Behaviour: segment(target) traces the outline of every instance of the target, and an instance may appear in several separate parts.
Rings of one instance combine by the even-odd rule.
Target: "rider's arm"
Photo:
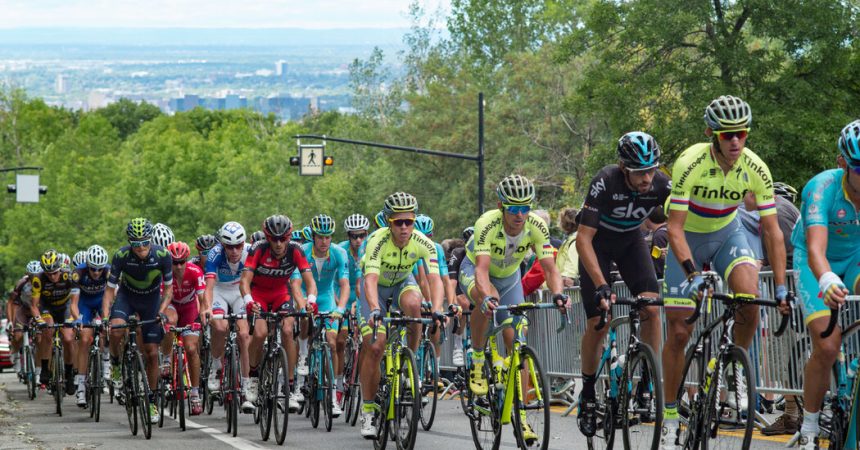
[[[764,237],[764,242],[767,249],[768,259],[772,268],[775,280],[777,286],[784,286],[786,282],[785,269],[786,271],[786,253],[783,234],[779,226],[777,216],[775,215],[760,216],[760,222]]]
[[[826,251],[828,240],[828,230],[826,226],[810,226],[805,229],[808,257],[808,264],[817,280],[824,274],[831,271],[831,267],[826,256]]]
[[[173,299],[173,286],[172,282],[170,283],[165,283],[163,293],[163,295],[159,310],[159,313],[164,313],[172,301]]]
[[[475,268],[475,287],[478,293],[478,300],[488,297],[489,296],[499,299],[500,295],[489,279],[489,270],[491,262],[491,259],[489,255],[476,255]]]
[[[40,317],[40,313],[39,308],[41,297],[41,280],[38,276],[33,278],[32,285],[32,299],[30,307],[32,317],[36,318]]]
[[[687,215],[687,211],[675,210],[670,210],[668,218],[667,231],[669,245],[685,272],[685,275],[690,275],[691,264],[694,272],[700,270],[692,259],[692,253],[686,240],[686,236],[684,230],[684,225]]]
[[[608,284],[601,271],[598,263],[596,253],[593,247],[593,239],[596,234],[597,229],[590,226],[580,225],[578,229],[577,239],[575,244],[578,255],[583,266],[596,287]],[[546,278],[548,282],[550,278],[548,272]]]
[[[428,299],[432,298],[429,280],[428,281],[426,266],[420,261],[415,265],[417,272],[418,284],[423,298]]]
[[[201,310],[205,312],[211,310],[213,302],[214,294],[214,289],[216,282],[215,278],[206,278],[206,287],[203,295],[201,301]]]
[[[103,319],[109,318],[110,310],[111,306],[116,295],[116,287],[113,287],[109,284],[106,288],[103,296],[102,303],[102,315]]]
[[[379,277],[377,273],[367,273],[364,277],[364,291],[368,306],[371,311],[379,309],[378,292],[378,279]]]
[[[76,321],[80,316],[79,305],[78,306],[80,296],[78,292],[70,295],[70,304],[71,318]]]
[[[309,269],[301,273],[301,279],[291,279],[290,282],[291,293],[296,302],[297,307],[301,310],[306,307],[307,300],[302,293],[301,285],[304,284],[308,297],[317,295],[317,286],[310,269]]]
[[[547,285],[552,294],[561,294],[563,287],[560,273],[555,263],[554,258],[550,257],[539,259],[539,262],[544,272]]]
[[[251,283],[254,277],[254,272],[251,270],[244,270],[241,275],[239,285],[240,294],[244,297],[245,296],[249,296],[251,293]]]

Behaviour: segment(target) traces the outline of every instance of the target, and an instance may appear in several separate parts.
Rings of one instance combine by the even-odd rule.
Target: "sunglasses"
[[[187,261],[185,260],[173,260],[172,263],[175,266],[180,266],[185,265]]]
[[[354,240],[363,239],[367,237],[367,233],[348,233],[348,238]]]
[[[97,268],[89,267],[89,270],[93,272],[101,272],[105,270],[105,268]]]
[[[142,240],[138,241],[129,241],[130,246],[134,248],[146,247],[150,245],[151,241],[149,240]]]
[[[748,135],[750,129],[742,129],[744,130],[726,131],[715,131],[720,140],[726,141],[730,141],[736,137],[740,140],[745,139]]]
[[[848,168],[853,172],[858,175],[860,175],[860,165],[854,166],[850,164],[848,164]]]
[[[228,250],[239,250],[244,248],[244,244],[237,244],[235,245],[224,245],[224,248]]]
[[[528,214],[531,208],[531,205],[509,205],[503,204],[504,209],[510,214],[514,215],[521,214]]]
[[[288,237],[285,235],[283,236],[268,236],[267,239],[268,239],[272,242],[283,242],[287,241]]]
[[[413,219],[389,219],[389,223],[393,226],[398,227],[406,227],[411,226],[414,224],[415,220]]]

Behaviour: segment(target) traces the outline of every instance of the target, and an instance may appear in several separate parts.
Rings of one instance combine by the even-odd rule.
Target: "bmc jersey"
[[[796,248],[806,251],[806,229],[815,226],[822,226],[827,227],[827,243],[826,256],[828,260],[834,261],[849,258],[860,252],[860,214],[849,199],[844,184],[845,177],[843,169],[831,169],[818,174],[807,183],[802,192],[801,213],[800,218],[794,228],[791,241]]]
[[[138,258],[129,246],[125,246],[116,252],[113,258],[108,279],[108,287],[113,288],[117,287],[125,293],[135,296],[149,296],[160,292],[162,284],[172,283],[172,259],[168,251],[160,246],[152,245],[148,255],[143,259]]]
[[[221,244],[218,244],[208,252],[206,263],[205,279],[216,279],[216,288],[238,289],[239,282],[244,265],[250,249],[250,245],[246,244],[238,262],[234,264],[229,262],[225,252]]]
[[[505,278],[517,272],[520,264],[524,258],[529,247],[533,248],[538,260],[554,256],[554,249],[550,242],[548,227],[543,220],[532,212],[528,214],[522,232],[517,236],[509,236],[504,232],[503,223],[503,211],[499,209],[494,209],[483,214],[474,225],[475,232],[467,244],[467,257],[474,265],[477,256],[484,255],[490,256],[491,260],[489,275],[495,278]]]
[[[761,159],[748,148],[744,148],[740,157],[728,173],[724,173],[712,153],[710,143],[700,143],[687,148],[676,161],[673,167],[671,200],[669,210],[689,211],[684,226],[684,230],[699,233],[708,233],[719,230],[731,223],[736,216],[736,210],[748,191],[753,191],[759,214],[764,216],[776,214],[772,179],[768,168]]]
[[[363,275],[374,274],[379,275],[378,284],[385,287],[393,286],[407,279],[411,274],[414,264],[420,259],[424,259],[431,272],[438,273],[439,256],[433,242],[424,235],[416,230],[413,231],[405,247],[401,249],[395,245],[390,228],[384,226],[371,235],[367,243],[366,252],[363,258]]]
[[[32,304],[32,296],[33,290],[29,275],[25,275],[17,282],[10,295],[10,301],[13,305],[20,306],[24,306],[29,308]]]
[[[266,301],[272,301],[289,297],[289,281],[292,274],[295,270],[302,272],[311,270],[307,260],[301,247],[298,243],[291,241],[287,245],[284,256],[278,259],[273,256],[268,241],[262,241],[253,245],[245,261],[244,270],[253,272],[254,276],[251,285],[251,294],[256,300],[258,296]]]
[[[666,175],[659,171],[655,172],[651,187],[647,193],[641,194],[630,189],[627,184],[624,171],[618,165],[609,165],[600,170],[592,180],[582,209],[581,224],[600,230],[606,230],[619,233],[632,232],[638,232],[642,223],[656,207],[662,207],[670,193],[671,181]]]
[[[80,296],[83,298],[98,298],[103,296],[108,280],[109,273],[102,272],[102,276],[98,279],[91,277],[88,269],[85,263],[78,266],[77,267],[75,272],[77,277],[77,282],[80,289]]]
[[[43,272],[35,276],[32,281],[32,296],[33,300],[39,300],[38,305],[45,308],[51,308],[65,305],[68,301],[71,295],[79,293],[75,274],[66,269],[61,269],[59,279],[56,283],[51,282],[48,275]]]
[[[318,292],[317,297],[318,307],[321,312],[329,312],[336,308],[337,304],[336,296],[339,291],[339,284],[340,280],[348,279],[347,261],[348,257],[345,250],[336,245],[330,246],[328,254],[321,258],[316,258],[313,254],[313,243],[309,242],[302,245],[303,252],[311,268]],[[301,279],[300,272],[294,271],[291,278],[296,279]],[[302,290],[306,292],[304,285]]]
[[[174,278],[172,283],[173,285],[173,304],[185,304],[190,303],[196,300],[198,295],[202,295],[205,289],[204,276],[202,269],[198,266],[191,263],[187,263],[181,280]]]

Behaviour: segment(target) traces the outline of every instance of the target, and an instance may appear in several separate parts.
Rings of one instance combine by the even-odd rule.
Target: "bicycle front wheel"
[[[308,377],[308,395],[306,398],[307,412],[313,428],[317,428],[319,424],[321,398],[321,385],[320,354],[322,353],[315,350],[311,350],[308,359],[309,374]]]
[[[271,432],[272,414],[272,405],[275,373],[273,372],[275,365],[272,360],[265,357],[260,366],[260,373],[257,406],[255,410],[255,420],[259,425],[262,441],[268,441]]]
[[[32,348],[28,345],[24,349],[25,372],[28,395],[29,400],[34,400],[36,396],[36,387],[35,364],[32,352]]]
[[[429,341],[424,343],[422,349],[423,353],[420,364],[421,394],[421,402],[420,417],[422,426],[425,431],[429,431],[434,423],[438,397],[438,392],[439,374],[437,364],[435,348],[433,344]]]
[[[185,355],[184,350],[180,347],[174,351],[174,358],[176,358],[176,365],[175,363],[176,372],[174,376],[176,380],[176,385],[174,393],[174,398],[178,408],[178,412],[180,428],[182,431],[186,431],[186,404],[188,397],[186,389],[187,388],[186,384],[187,368],[185,362]]]
[[[536,353],[529,346],[523,346],[520,350],[520,363],[519,370],[511,369],[511,376],[514,376],[517,394],[514,400],[514,432],[520,449],[537,448],[544,450],[548,448],[550,432],[550,398],[548,380],[542,368]]]
[[[122,383],[118,394],[122,397],[122,403],[126,409],[131,433],[135,437],[138,432],[138,423],[137,410],[135,406],[136,402],[136,385],[134,380],[133,363],[126,353],[121,364]]]
[[[62,418],[62,403],[65,392],[64,368],[62,350],[60,349],[54,348],[52,352],[52,370],[53,392],[55,403],[55,412]]]
[[[277,350],[277,355],[272,362],[273,367],[272,372],[274,375],[271,392],[272,400],[272,419],[274,424],[276,441],[278,445],[282,445],[285,439],[287,431],[289,408],[288,401],[291,390],[288,363],[286,353],[282,347]]]
[[[399,355],[400,361],[400,366],[398,374],[397,391],[394,391],[394,425],[393,430],[398,450],[412,449],[414,447],[419,419],[421,397],[419,383],[419,374],[414,355],[410,349],[402,348]]]
[[[738,347],[732,347],[722,355],[722,370],[713,372],[704,413],[702,450],[710,449],[723,450],[742,448],[750,448],[754,422],[750,416],[755,414],[755,408],[752,402],[756,397],[755,385],[753,381],[752,365],[745,349]]]
[[[624,367],[624,375],[620,383],[621,396],[619,401],[623,435],[625,449],[653,449],[658,447],[661,435],[663,407],[663,394],[661,373],[653,349],[645,343],[640,343],[637,349],[632,352]]]
[[[501,437],[501,429],[499,395],[495,389],[489,356],[482,369],[484,377],[488,382],[488,391],[486,395],[476,395],[469,387],[469,370],[466,371],[463,395],[467,397],[465,401],[467,405],[465,412],[470,421],[470,429],[476,450],[499,449]]]
[[[103,383],[101,361],[100,355],[96,352],[90,352],[89,359],[89,367],[87,379],[88,400],[90,409],[90,415],[96,423],[100,421],[100,400],[102,392],[102,387]]]
[[[133,374],[135,386],[135,399],[142,430],[146,439],[151,439],[152,423],[150,415],[150,391],[144,363],[142,355],[138,354],[135,359],[135,365],[133,369]]]
[[[225,400],[225,404],[227,408],[228,431],[234,438],[237,434],[239,406],[240,406],[241,390],[239,366],[238,355],[235,347],[230,349],[227,360],[227,370],[229,377],[226,379],[228,383],[228,388]]]
[[[322,410],[324,414],[325,428],[327,432],[331,431],[333,423],[333,413],[332,411],[334,399],[333,397],[334,387],[333,361],[331,348],[328,344],[324,344],[323,348],[321,364],[321,375],[320,379],[321,383],[321,388],[323,389]]]

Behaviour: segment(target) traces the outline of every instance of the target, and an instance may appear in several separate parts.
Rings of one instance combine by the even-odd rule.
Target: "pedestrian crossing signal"
[[[333,164],[333,157],[329,156],[326,156],[324,159],[324,165],[327,166],[332,166]]]

